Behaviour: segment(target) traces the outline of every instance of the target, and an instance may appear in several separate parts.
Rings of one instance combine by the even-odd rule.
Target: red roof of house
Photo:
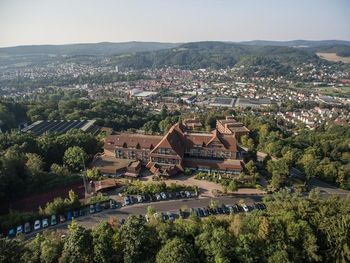
[[[106,149],[114,150],[116,146],[117,147],[121,147],[125,146],[129,148],[135,148],[139,147],[142,149],[148,149],[152,150],[162,139],[163,138],[162,136],[152,135],[134,134],[124,133],[119,133],[121,134],[112,135],[108,136],[105,142],[104,147]]]

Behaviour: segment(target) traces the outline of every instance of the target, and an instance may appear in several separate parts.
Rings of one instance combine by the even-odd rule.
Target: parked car
[[[266,205],[263,203],[258,203],[258,205],[260,208],[260,210],[266,210]]]
[[[236,213],[240,212],[240,209],[238,205],[236,204],[235,204],[232,206],[235,212]]]
[[[27,221],[24,225],[24,233],[28,233],[31,232],[31,224],[28,222]]]
[[[167,195],[163,192],[160,193],[162,199],[165,199],[163,200],[167,199]]]
[[[75,218],[79,217],[79,212],[80,211],[76,210],[74,211],[73,212],[73,218]]]
[[[180,192],[175,192],[175,196],[176,198],[180,198],[181,196]]]
[[[143,201],[141,196],[139,195],[135,198],[137,198],[137,202],[140,203],[144,202]]]
[[[258,205],[255,203],[253,205],[253,209],[258,210],[260,210]]]
[[[249,209],[247,205],[246,204],[242,204],[242,209],[243,207],[244,212],[249,212]]]
[[[115,209],[116,207],[116,201],[115,201],[111,199],[109,202],[110,203],[110,207],[111,209]]]
[[[16,230],[16,234],[20,234],[23,233],[23,227],[24,226],[21,225],[17,226]]]
[[[59,218],[59,222],[62,223],[66,221],[66,219],[64,215],[60,215]]]
[[[184,191],[180,191],[180,194],[181,198],[185,198],[186,196],[186,195]]]
[[[79,216],[82,216],[86,215],[87,211],[84,209],[80,209],[79,212]]]
[[[42,220],[42,227],[45,228],[49,226],[49,220],[46,218]]]
[[[188,198],[191,197],[191,193],[189,191],[185,191],[186,198],[187,196]]]
[[[39,220],[35,220],[34,225],[34,230],[39,230],[41,227],[41,221]]]
[[[227,207],[230,214],[236,213],[235,212],[232,205],[228,205],[225,207]]]
[[[16,230],[14,229],[9,229],[8,233],[8,237],[15,237],[16,233]]]
[[[221,208],[223,212],[223,213],[228,214],[229,213],[229,209],[224,205],[222,205]]]
[[[222,208],[221,207],[217,207],[216,209],[218,214],[223,214],[224,213]]]
[[[156,200],[159,201],[161,200],[161,198],[160,194],[156,193],[155,196],[156,196]]]
[[[57,220],[56,215],[52,215],[51,218],[51,223],[50,221],[51,225],[52,226],[57,224]]]
[[[71,211],[70,210],[67,214],[67,220],[72,220],[73,218],[73,212]]]
[[[167,214],[169,221],[174,221],[175,219],[174,214],[170,213],[172,212],[167,212]]]
[[[130,205],[130,200],[129,196],[125,196],[127,197],[124,197],[124,205]]]
[[[96,208],[96,212],[101,212],[102,211],[102,207],[100,203],[96,203],[95,208]]]
[[[210,213],[209,209],[204,207],[203,209],[204,215],[205,216],[209,216],[210,214]]]
[[[89,210],[90,214],[92,214],[96,212],[95,207],[95,205],[91,204]]]
[[[200,208],[197,209],[199,217],[204,217],[204,213],[202,209]]]

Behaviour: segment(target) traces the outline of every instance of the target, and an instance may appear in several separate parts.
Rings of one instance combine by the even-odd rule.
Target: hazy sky
[[[304,39],[318,40],[323,39],[337,39],[350,40],[350,0],[122,0],[0,0],[0,46],[8,46],[28,44],[56,44],[86,42],[99,42],[108,41],[115,42],[134,41],[188,42],[190,41],[209,40],[236,41],[261,39],[268,40],[281,40]]]

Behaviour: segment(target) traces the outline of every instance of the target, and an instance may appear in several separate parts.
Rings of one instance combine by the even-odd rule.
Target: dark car
[[[109,202],[110,203],[110,207],[111,209],[115,209],[116,207],[116,201],[111,199]]]
[[[89,208],[90,215],[91,214],[92,214],[96,212],[95,205],[91,204]]]
[[[234,212],[236,213],[240,212],[240,208],[237,204],[233,204],[235,205],[232,205]]]
[[[221,207],[218,207],[216,208],[217,214],[223,214],[223,211]]]
[[[102,211],[102,207],[100,203],[96,203],[95,208],[96,208],[96,212],[101,212]]]
[[[28,222],[27,221],[24,225],[24,232],[27,233],[31,232],[31,224]]]
[[[79,212],[79,216],[82,216],[86,215],[86,210],[84,209],[80,209]]]
[[[75,218],[79,217],[79,211],[75,210],[77,211],[73,211],[73,218]]]
[[[16,230],[14,228],[10,228],[12,229],[9,229],[8,233],[8,237],[15,237],[16,233]]]
[[[211,215],[213,215],[217,214],[217,212],[215,208],[209,207],[208,208],[208,209]]]
[[[73,212],[71,211],[70,210],[67,214],[67,220],[72,220],[73,216]]]
[[[57,219],[56,215],[52,215],[51,217],[50,224],[52,226],[57,224]]]
[[[64,215],[60,215],[59,218],[59,222],[62,223],[66,221],[66,219]]]
[[[202,209],[200,208],[197,209],[198,213],[199,218],[200,217],[204,217],[204,213]]]
[[[181,197],[180,192],[175,192],[175,196],[176,198],[180,198]]]

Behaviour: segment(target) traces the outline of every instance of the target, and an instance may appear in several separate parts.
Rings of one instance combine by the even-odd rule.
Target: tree
[[[139,216],[131,215],[127,219],[121,230],[121,235],[124,245],[124,263],[145,262],[149,261],[154,260],[155,255],[155,251],[151,249],[153,245],[158,240],[154,240],[154,237],[146,225],[146,222],[144,218]]]
[[[68,176],[69,174],[69,170],[67,168],[55,163],[53,163],[50,168],[50,171],[55,174],[61,176]]]
[[[100,170],[96,168],[91,168],[93,169],[87,169],[87,178],[91,180],[99,180],[102,175],[102,174]]]
[[[229,191],[233,192],[238,190],[238,188],[235,181],[233,180],[232,179],[229,183],[228,188]]]
[[[113,241],[114,232],[110,224],[106,222],[103,222],[93,229],[92,234],[93,240],[94,262],[99,263],[103,263],[114,262],[115,257],[114,256],[114,249],[112,239]]]
[[[62,255],[59,262],[69,262],[84,263],[88,263],[92,262],[93,258],[93,254],[91,253],[93,250],[91,232],[80,226],[74,221],[74,219],[69,227],[68,235],[65,241]]]
[[[20,262],[21,256],[22,255],[24,251],[24,247],[22,243],[22,242],[17,239],[0,238],[0,252],[1,250],[0,257],[0,262],[5,262],[3,263],[12,262]]]
[[[156,257],[156,262],[159,263],[189,263],[196,262],[196,257],[194,251],[194,249],[192,245],[184,240],[179,238],[174,238],[166,243],[161,249],[158,253]]]
[[[26,167],[31,175],[34,176],[38,175],[43,172],[44,163],[43,162],[41,157],[37,154],[31,153],[27,153],[26,156],[27,161],[26,162]]]
[[[147,133],[153,134],[153,133],[157,132],[159,127],[158,128],[158,123],[154,120],[153,120],[146,122],[143,126],[143,130]]]
[[[72,147],[70,147],[65,151],[63,159],[65,164],[69,167],[70,170],[75,172],[79,171],[82,167],[84,163],[86,163],[88,159],[87,155],[84,150],[80,147],[76,146]]]
[[[63,241],[60,234],[55,232],[49,232],[51,233],[44,234],[44,239],[41,244],[41,249],[40,262],[45,263],[51,263],[58,262],[59,259],[62,253],[63,247]]]

